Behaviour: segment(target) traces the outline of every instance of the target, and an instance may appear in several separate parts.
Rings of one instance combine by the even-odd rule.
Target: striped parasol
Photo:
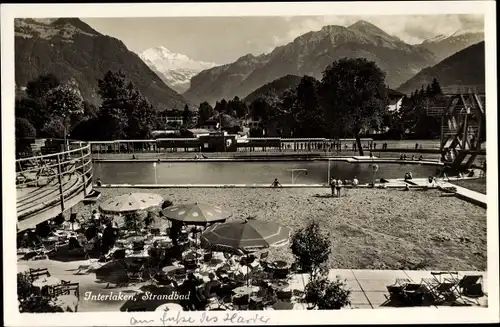
[[[222,209],[219,207],[204,203],[197,203],[193,203],[176,205],[168,207],[162,210],[162,214],[168,219],[177,221],[193,225],[203,225],[215,222],[223,221],[232,216],[230,212]]]
[[[147,209],[148,208],[161,205],[163,199],[160,195],[152,193],[129,193],[115,197],[103,202],[99,207],[102,212],[111,213],[116,213],[129,212]]]
[[[201,236],[202,241],[213,246],[219,246],[232,248],[241,250],[245,252],[249,252],[265,248],[281,246],[287,243],[290,236],[290,229],[279,225],[275,223],[255,220],[242,221],[232,222],[214,225],[209,227]]]

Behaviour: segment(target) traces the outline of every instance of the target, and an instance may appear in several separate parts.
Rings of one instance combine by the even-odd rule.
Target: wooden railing
[[[58,206],[61,213],[72,206],[66,203],[77,195],[83,196],[87,196],[92,186],[93,171],[90,145],[85,142],[72,142],[67,145],[67,150],[62,152],[31,157],[16,160],[16,171],[17,205],[18,221],[35,216],[39,213]],[[72,203],[76,201],[70,201]]]

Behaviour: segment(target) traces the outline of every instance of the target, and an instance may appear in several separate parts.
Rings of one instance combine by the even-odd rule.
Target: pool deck
[[[368,270],[346,269],[331,269],[328,276],[329,280],[335,280],[337,276],[346,283],[347,288],[351,290],[350,300],[352,304],[344,309],[367,309],[396,308],[389,304],[387,286],[395,283],[396,279],[408,279],[413,283],[421,283],[422,278],[432,278],[431,271],[395,270]],[[17,272],[25,271],[31,268],[47,268],[53,277],[80,284],[80,300],[78,312],[119,312],[125,300],[108,301],[104,302],[95,300],[85,300],[86,292],[98,293],[103,295],[120,293],[129,294],[136,293],[140,286],[150,284],[147,282],[120,288],[111,287],[106,289],[106,283],[98,283],[95,273],[83,274],[74,274],[79,266],[88,264],[88,261],[79,261],[63,262],[51,260],[26,261],[22,260],[17,263]],[[310,278],[309,274],[294,274],[289,282],[291,289],[303,291]],[[466,275],[482,275],[483,290],[488,294],[487,272],[481,271],[459,271],[458,279]],[[471,304],[478,307],[488,307],[488,296],[483,296],[476,302],[471,300]],[[434,309],[438,306],[430,306],[426,308]],[[303,309],[299,306],[295,309]]]

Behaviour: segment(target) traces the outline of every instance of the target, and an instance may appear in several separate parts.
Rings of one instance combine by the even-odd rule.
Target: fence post
[[[80,148],[80,149],[82,168],[82,175],[84,192],[84,196],[87,197],[87,188],[86,190],[87,185],[86,166],[86,159],[84,158],[84,154],[83,147]],[[89,152],[90,154],[90,151]]]
[[[59,152],[56,156],[57,160],[58,182],[59,186],[60,197],[61,207],[61,212],[64,212],[65,208],[64,202],[64,198],[62,182],[62,172],[60,155]]]

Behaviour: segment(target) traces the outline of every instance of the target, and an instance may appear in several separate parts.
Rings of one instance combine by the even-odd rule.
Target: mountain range
[[[159,110],[170,109],[181,109],[187,104],[192,107],[184,98],[165,84],[141,59],[138,55],[128,50],[123,42],[115,38],[101,34],[77,18],[59,18],[57,19],[15,19],[15,80],[17,88],[23,88],[30,81],[45,73],[52,73],[60,79],[63,83],[71,80],[75,83],[83,97],[91,103],[98,105],[100,100],[97,90],[97,80],[103,77],[108,70],[116,71],[121,69],[147,99]]]
[[[225,98],[232,98],[236,96],[243,98],[257,88],[282,76],[289,74],[301,76],[308,75],[320,79],[325,68],[333,61],[345,57],[363,57],[376,62],[379,67],[387,73],[387,82],[390,87],[396,87],[410,78],[424,68],[438,63],[435,57],[429,50],[408,44],[396,37],[388,34],[374,25],[365,21],[359,21],[347,27],[331,25],[323,27],[320,31],[309,32],[298,37],[288,44],[276,48],[270,53],[257,56],[249,54],[240,58],[233,63],[205,70],[192,78],[190,89],[182,95],[193,102],[204,101],[212,102]]]
[[[185,92],[189,88],[191,78],[203,70],[217,66],[217,63],[212,63],[194,60],[185,55],[177,53],[174,53],[162,46],[148,49],[140,53],[139,56],[166,84],[177,92],[181,93]]]
[[[258,98],[263,97],[269,96],[274,97],[279,97],[285,93],[285,91],[289,90],[298,86],[302,78],[302,77],[294,75],[287,75],[277,79],[258,88],[243,99],[243,102],[250,104]]]
[[[417,45],[410,45],[365,21],[359,21],[347,27],[331,25],[302,35],[285,45],[277,47],[269,53],[258,55],[246,54],[232,63],[218,66],[214,63],[193,60],[182,54],[174,53],[163,47],[152,48],[137,54],[128,50],[122,41],[100,33],[77,18],[60,18],[56,19],[15,19],[15,75],[16,89],[23,89],[29,81],[45,73],[53,73],[63,82],[73,82],[87,101],[97,105],[100,101],[97,91],[97,80],[109,70],[122,70],[148,100],[159,110],[181,109],[187,104],[192,108],[205,100],[212,104],[224,98],[228,100],[237,96],[249,102],[260,94],[281,93],[297,84],[300,76],[307,75],[321,79],[323,70],[333,61],[345,57],[363,57],[374,61],[387,74],[386,79],[389,87],[407,93],[437,78],[442,86],[461,84],[484,84],[484,45],[473,44],[484,40],[484,32],[467,30],[435,37]]]
[[[434,66],[424,69],[406,82],[401,85],[397,90],[403,93],[410,94],[414,91],[420,89],[423,85],[424,89],[435,77],[439,82],[442,87],[451,87],[460,85],[467,86],[484,87],[485,83],[485,42],[483,41],[468,47],[452,55]]]
[[[191,87],[182,95],[195,103],[206,101],[212,103],[223,98],[229,99],[235,96],[243,98],[261,86],[289,74],[300,76],[307,75],[320,79],[325,68],[333,61],[345,57],[351,58],[362,57],[372,60],[387,74],[386,81],[389,87],[396,88],[407,81],[423,69],[433,66],[450,55],[484,39],[484,33],[480,31],[457,31],[450,35],[445,35],[424,41],[422,44],[414,45],[407,44],[398,38],[390,35],[374,25],[365,21],[359,21],[347,27],[331,25],[323,27],[320,31],[312,31],[298,37],[288,44],[276,48],[270,53],[257,56],[250,54],[241,57],[232,63],[204,70],[191,79]]]
[[[429,39],[418,45],[418,47],[426,49],[430,51],[435,55],[437,60],[441,61],[459,51],[479,42],[484,41],[484,31],[480,30],[459,30],[447,35],[442,34],[430,39]]]

